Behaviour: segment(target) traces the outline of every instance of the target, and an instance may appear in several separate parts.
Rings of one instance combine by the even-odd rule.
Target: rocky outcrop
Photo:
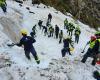
[[[0,16],[0,24],[1,24],[3,28],[2,31],[14,42],[18,42],[19,41],[21,36],[20,33],[21,26],[22,22],[22,14],[18,11],[17,10],[12,8],[16,13],[8,14],[8,15],[12,17],[2,16]]]

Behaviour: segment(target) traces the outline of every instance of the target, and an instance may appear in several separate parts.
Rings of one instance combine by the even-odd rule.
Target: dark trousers
[[[60,38],[59,43],[63,42],[62,41],[62,38]]]
[[[48,18],[48,22],[50,23],[52,18]]]
[[[78,43],[79,41],[79,35],[75,35],[75,43]]]
[[[38,58],[38,57],[36,52],[34,48],[35,47],[31,48],[30,50],[25,50],[25,55],[30,61],[30,54],[31,52],[37,62]]]
[[[4,13],[8,12],[6,10],[6,5],[4,4],[5,5],[1,5],[1,7]]]
[[[59,32],[55,32],[56,39],[58,39],[58,36]]]
[[[90,64],[95,65],[96,63],[96,59],[97,59],[95,55],[93,53],[95,52],[91,52],[93,51],[89,48],[86,54],[84,55],[82,60],[80,61],[84,63],[85,63],[88,57],[92,57],[93,59],[92,63]]]
[[[60,51],[62,52],[62,57],[65,57],[67,51],[69,54],[70,55],[71,55],[70,50],[69,48],[64,48]]]

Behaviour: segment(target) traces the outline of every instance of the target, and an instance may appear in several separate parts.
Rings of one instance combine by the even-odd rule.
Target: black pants
[[[79,41],[79,35],[75,35],[75,43],[78,43]]]
[[[28,59],[30,60],[30,52],[31,52],[37,62],[39,60],[36,52],[34,48],[35,47],[31,48],[30,50],[25,50],[25,54]]]
[[[70,55],[71,55],[70,50],[69,48],[64,48],[60,51],[62,52],[62,57],[65,57],[67,51],[69,54]]]
[[[58,39],[58,36],[59,32],[55,32],[56,39]]]
[[[95,52],[91,52],[93,51],[89,48],[86,54],[84,55],[82,60],[80,61],[84,63],[85,63],[88,57],[92,57],[93,59],[92,63],[90,64],[95,65],[96,63],[96,57],[93,53]]]
[[[48,22],[51,23],[51,19],[53,18],[48,18]]]
[[[5,4],[3,5],[1,5],[1,7],[4,13],[8,12],[6,11],[7,9]]]

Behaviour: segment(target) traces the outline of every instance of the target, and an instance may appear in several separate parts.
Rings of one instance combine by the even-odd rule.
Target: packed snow
[[[38,9],[37,6],[39,5],[32,6],[29,1],[29,3],[25,2],[21,8],[18,3],[13,1],[7,1],[7,15],[3,14],[2,10],[0,8],[0,19],[3,17],[8,18],[15,22],[16,23],[12,25],[15,26],[14,31],[18,33],[14,33],[20,36],[20,31],[18,32],[18,30],[22,28],[25,28],[29,31],[28,36],[32,30],[32,28],[36,23],[37,27],[36,40],[36,43],[33,44],[35,48],[40,59],[40,64],[37,64],[34,59],[32,55],[30,55],[31,57],[31,61],[30,61],[25,57],[24,53],[24,49],[21,47],[13,46],[15,47],[8,47],[7,44],[10,43],[15,42],[6,34],[8,33],[4,32],[4,27],[2,24],[2,22],[0,22],[0,80],[95,80],[92,76],[92,72],[97,69],[91,65],[92,58],[89,58],[86,63],[86,64],[81,63],[80,60],[81,60],[84,53],[82,54],[81,52],[83,49],[85,45],[89,40],[91,35],[93,35],[95,31],[94,29],[89,28],[89,26],[84,24],[77,20],[76,22],[71,16],[67,16],[63,14],[55,9],[51,7],[47,8],[48,7],[44,8],[45,5],[41,4],[40,4]],[[67,33],[63,26],[64,26],[63,22],[67,17],[69,23],[70,22],[74,22],[72,23],[76,26],[79,25],[81,29],[81,33],[79,43],[74,45],[75,48],[71,56],[67,54],[65,58],[62,58],[61,55],[61,49],[63,48],[63,44],[59,44],[59,42],[57,39],[50,37],[52,38],[49,38],[43,34],[42,30],[39,30],[38,26],[38,22],[39,20],[43,20],[43,25],[46,25],[47,17],[49,13],[51,13],[53,17],[52,21],[51,23],[54,28],[56,24],[57,24],[64,33],[65,36]],[[28,12],[30,11],[25,8],[28,7],[31,9],[29,10],[35,13],[33,14]],[[74,34],[73,36],[73,42],[74,40]],[[98,67],[100,67],[99,65],[95,65]],[[7,23],[6,23],[4,24],[11,25]],[[89,48],[87,47],[85,51]]]

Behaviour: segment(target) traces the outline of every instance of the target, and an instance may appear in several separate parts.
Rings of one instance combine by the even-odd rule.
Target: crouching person
[[[67,38],[65,37],[63,41],[64,45],[62,51],[61,49],[62,55],[62,57],[66,57],[65,56],[68,51],[69,55],[71,55],[69,46],[70,44],[70,38],[68,36]]]

